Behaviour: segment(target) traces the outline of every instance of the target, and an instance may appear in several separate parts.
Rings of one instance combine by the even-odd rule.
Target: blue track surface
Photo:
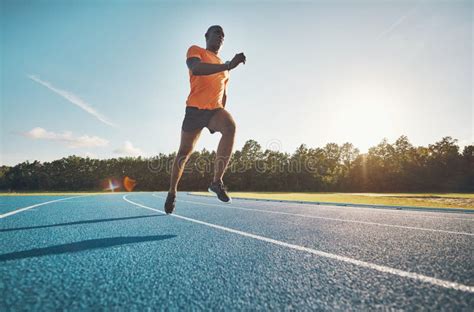
[[[379,209],[306,205],[302,204],[235,200],[231,205],[218,203],[217,199],[179,194],[175,216],[161,214],[165,193],[128,193],[124,199],[124,194],[83,196],[49,203],[9,215],[18,209],[70,196],[0,197],[0,235],[1,311],[30,310],[86,309],[157,310],[161,309],[218,310],[283,310],[294,309],[303,310],[392,309],[469,310],[474,306],[474,215],[466,214],[384,210]]]

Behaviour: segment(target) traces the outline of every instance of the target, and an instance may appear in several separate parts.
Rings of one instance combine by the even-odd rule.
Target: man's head
[[[210,50],[216,53],[219,51],[223,43],[224,39],[224,32],[221,26],[217,25],[212,25],[214,26],[210,26],[205,34],[206,42],[206,49]]]

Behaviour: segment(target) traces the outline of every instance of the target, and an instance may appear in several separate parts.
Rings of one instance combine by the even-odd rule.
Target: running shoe
[[[166,214],[170,214],[174,211],[175,207],[176,199],[176,194],[175,194],[168,192],[164,207]]]
[[[222,182],[214,182],[212,183],[211,183],[208,189],[209,192],[215,193],[220,201],[225,202],[231,202],[231,198],[230,197],[227,193],[227,191]]]

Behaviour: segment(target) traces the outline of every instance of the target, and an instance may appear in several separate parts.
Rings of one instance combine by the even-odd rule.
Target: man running
[[[221,26],[215,25],[210,27],[205,34],[206,44],[206,49],[193,45],[188,49],[186,63],[189,70],[191,90],[186,102],[187,106],[182,128],[180,146],[172,167],[170,187],[165,204],[165,212],[168,214],[172,213],[175,207],[177,188],[178,183],[181,177],[186,163],[190,156],[203,128],[207,127],[211,134],[219,131],[222,135],[218,147],[214,167],[214,177],[208,190],[214,192],[221,201],[228,203],[231,199],[226,192],[222,178],[229,162],[233,147],[236,125],[230,113],[224,109],[227,97],[226,93],[229,76],[229,71],[235,68],[241,63],[245,63],[247,57],[242,53],[236,54],[230,62],[223,63],[219,57],[218,53],[224,41],[224,33]]]

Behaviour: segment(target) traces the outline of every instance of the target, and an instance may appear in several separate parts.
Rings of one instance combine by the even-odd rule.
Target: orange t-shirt
[[[224,71],[209,75],[204,75],[196,76],[192,74],[191,70],[189,70],[190,82],[191,90],[186,102],[187,106],[196,107],[200,109],[213,109],[222,108],[223,104],[222,102],[224,93],[227,89],[227,84],[229,79],[229,75],[228,71]],[[187,50],[187,58],[196,57],[200,59],[202,63],[223,64],[220,58],[215,54],[203,48],[193,45]]]

